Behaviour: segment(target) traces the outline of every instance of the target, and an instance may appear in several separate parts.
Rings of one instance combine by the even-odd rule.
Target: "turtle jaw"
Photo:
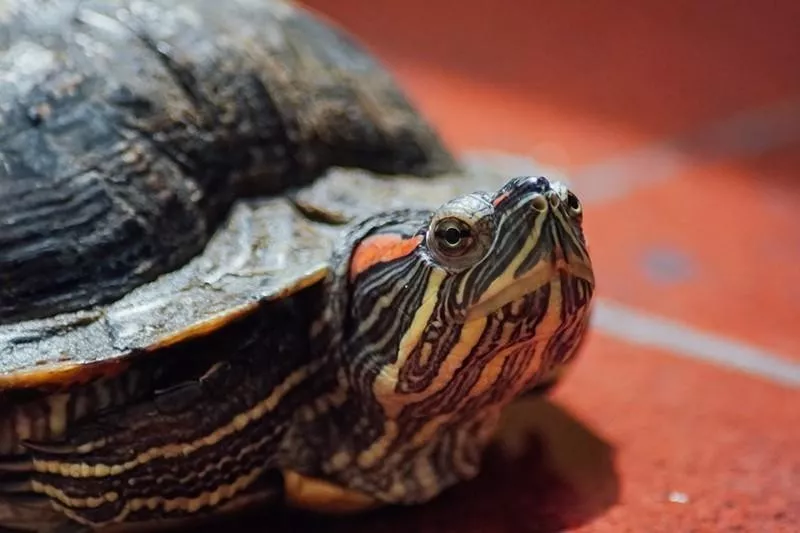
[[[568,279],[579,280],[593,291],[595,283],[594,274],[591,263],[581,261],[575,262],[568,262],[561,258],[554,258],[550,261],[546,261],[537,265],[505,287],[483,297],[467,311],[465,323],[484,318],[511,303],[537,291],[548,285]]]

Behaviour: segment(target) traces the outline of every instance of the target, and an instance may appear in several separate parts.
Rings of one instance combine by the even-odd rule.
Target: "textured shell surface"
[[[117,358],[218,326],[270,298],[277,298],[323,278],[332,247],[352,217],[394,207],[434,206],[459,190],[475,189],[436,134],[377,60],[341,30],[294,5],[277,1],[184,1],[0,0],[0,380],[3,387],[57,380],[57,372]]]

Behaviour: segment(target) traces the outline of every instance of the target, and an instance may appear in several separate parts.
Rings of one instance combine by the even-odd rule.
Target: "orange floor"
[[[800,2],[778,0],[761,4],[739,0],[648,2],[556,2],[497,0],[489,5],[476,2],[309,0],[310,4],[351,30],[385,61],[454,148],[466,152],[479,150],[518,157],[510,163],[525,173],[525,156],[565,170],[586,200],[586,224],[598,271],[600,297],[595,330],[579,364],[548,404],[530,405],[518,423],[529,426],[528,439],[513,440],[490,457],[483,475],[426,506],[343,521],[314,522],[314,531],[369,532],[723,532],[800,532],[800,26]]]

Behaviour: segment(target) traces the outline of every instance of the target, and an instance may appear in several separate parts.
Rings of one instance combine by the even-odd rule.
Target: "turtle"
[[[523,395],[538,393],[574,361],[589,327],[595,283],[579,197],[565,182],[536,172],[508,175],[467,166],[374,54],[347,31],[310,9],[277,0],[1,0],[0,9],[0,528],[11,531],[69,532],[162,527],[225,516],[249,508],[290,507],[323,513],[354,513],[389,505],[419,505],[477,474],[504,408]]]

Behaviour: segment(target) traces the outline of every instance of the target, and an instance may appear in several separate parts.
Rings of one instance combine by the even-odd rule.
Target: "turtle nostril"
[[[531,202],[534,209],[539,212],[544,212],[547,208],[547,202],[543,195],[537,195],[533,197]]]

